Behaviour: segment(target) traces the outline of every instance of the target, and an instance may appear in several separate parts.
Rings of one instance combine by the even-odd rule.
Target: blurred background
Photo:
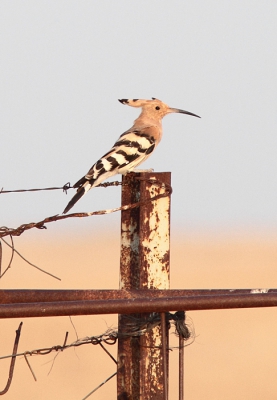
[[[0,155],[1,171],[0,188],[7,190],[62,186],[67,182],[75,183],[113,144],[122,132],[129,128],[140,111],[118,103],[117,98],[158,98],[173,107],[184,109],[200,115],[201,119],[180,115],[169,115],[163,120],[164,136],[158,148],[142,167],[172,172],[171,241],[171,288],[232,288],[277,287],[277,189],[276,127],[277,93],[277,34],[276,29],[277,3],[273,1],[181,1],[166,2],[142,0],[138,2],[104,0],[100,3],[88,1],[31,1],[1,0],[0,5],[0,128],[1,136]],[[274,309],[188,312],[195,331],[196,341],[185,350],[185,392],[187,400],[216,399],[276,399],[277,388],[273,374],[276,367],[276,313]],[[12,267],[1,280],[1,288],[118,288],[120,213],[110,215],[50,223],[47,230],[32,230],[15,239],[15,247],[31,262],[61,278],[61,282],[39,272],[15,256]],[[115,371],[115,365],[98,348],[84,347],[58,354],[51,371],[54,355],[29,359],[39,380],[35,383],[23,358],[17,360],[14,381],[6,399],[49,399],[54,396],[61,399],[80,399]],[[52,192],[0,194],[0,226],[14,227],[61,213],[73,193]],[[68,343],[77,339],[69,318],[24,319],[19,351],[63,343],[65,332],[69,331]],[[76,204],[73,211],[92,211],[120,206],[120,187],[95,189]],[[72,317],[78,337],[97,335],[117,324],[116,316]],[[0,356],[10,354],[19,320],[1,320]],[[177,397],[177,352],[172,350],[170,391],[172,399]],[[115,378],[93,396],[97,399],[115,398]],[[8,374],[8,361],[1,360],[0,391],[4,387]],[[3,270],[9,263],[10,251],[3,243]]]

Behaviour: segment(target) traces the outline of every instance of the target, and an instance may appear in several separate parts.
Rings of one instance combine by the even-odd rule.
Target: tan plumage
[[[181,113],[201,118],[197,115],[180,109],[171,108],[166,104],[155,98],[151,100],[127,99],[118,100],[122,103],[134,107],[138,107],[143,108],[138,118],[134,121],[134,125],[120,136],[110,151],[107,153],[94,164],[85,176],[75,183],[74,188],[77,188],[77,192],[70,201],[66,207],[63,213],[67,213],[74,205],[87,191],[96,186],[111,176],[118,174],[125,174],[133,170],[150,156],[162,138],[162,118],[169,113]]]

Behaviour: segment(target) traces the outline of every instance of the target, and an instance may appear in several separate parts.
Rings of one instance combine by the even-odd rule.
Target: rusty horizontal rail
[[[159,290],[144,289],[132,290],[65,290],[15,289],[6,289],[0,290],[0,304],[44,302],[70,301],[91,300],[135,299],[138,298],[161,298],[194,296],[221,295],[225,295],[229,294],[236,295],[262,293],[277,293],[277,289],[274,288],[270,289],[181,289]]]
[[[187,311],[198,310],[244,308],[269,307],[277,307],[277,292],[244,294],[223,294],[190,296],[162,297],[151,297],[146,294],[150,291],[146,290],[144,296],[135,298],[128,298],[96,300],[63,301],[55,302],[43,302],[0,304],[0,318],[15,318],[53,316],[84,315],[103,314],[121,314],[138,313],[159,312],[185,310]]]

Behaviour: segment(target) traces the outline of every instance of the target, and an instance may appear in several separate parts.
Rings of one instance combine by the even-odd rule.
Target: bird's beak
[[[179,109],[174,108],[170,108],[170,112],[175,113],[181,113],[193,116],[200,118],[201,118],[201,117],[193,113]]]

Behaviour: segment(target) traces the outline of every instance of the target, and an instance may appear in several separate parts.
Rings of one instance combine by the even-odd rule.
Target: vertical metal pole
[[[117,391],[117,400],[135,400],[140,398],[139,371],[139,361],[140,355],[139,338],[127,336],[124,339],[124,333],[129,332],[128,323],[132,316],[124,315],[119,315],[118,320],[118,330],[119,334],[118,345]],[[120,274],[119,289],[139,289],[139,222],[140,208],[132,209],[121,212],[121,244],[120,267]],[[122,178],[122,206],[138,202],[140,199],[140,182],[136,180],[130,180],[127,175]]]
[[[146,204],[136,209],[122,212],[121,242],[120,289],[169,289],[170,201],[169,197],[165,197]],[[168,371],[168,357],[163,355],[161,332],[161,326],[157,326],[139,338],[120,338],[121,333],[129,329],[126,324],[130,317],[119,315],[118,371],[117,383],[118,387],[118,400],[164,400],[168,392],[163,382],[167,383],[168,375],[164,380],[164,371]],[[146,180],[138,181],[134,180],[122,188],[122,205],[146,200],[164,192],[165,188],[155,185],[155,179],[170,185],[170,173],[142,173],[135,175]],[[146,320],[154,315],[148,314],[139,315]],[[123,184],[128,183],[128,174],[123,180]]]
[[[180,334],[179,336],[179,400],[184,400],[184,340],[182,336]]]
[[[184,343],[185,341],[183,335],[182,336],[180,331],[179,333],[179,400],[184,400]],[[179,311],[179,312],[175,314],[178,314],[178,320],[184,324],[185,322],[185,312],[183,311]]]
[[[162,350],[162,354],[163,360],[166,360],[166,362],[163,362],[163,376],[164,396],[164,400],[168,400],[168,333],[166,319],[166,315],[165,313],[161,313],[161,330]]]

